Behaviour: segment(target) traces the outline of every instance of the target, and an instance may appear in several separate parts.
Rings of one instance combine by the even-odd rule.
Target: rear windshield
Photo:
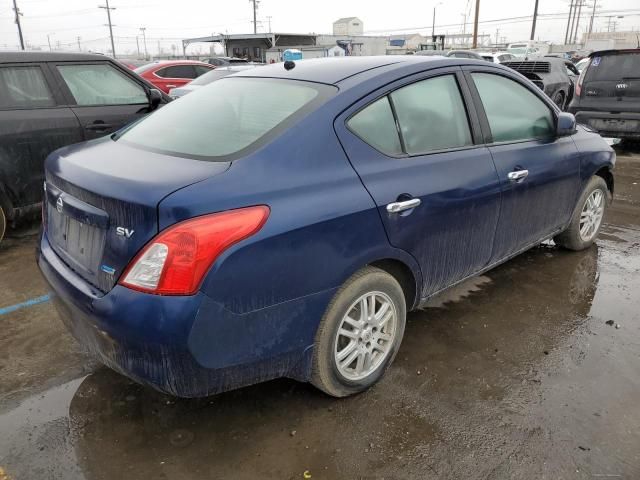
[[[279,133],[291,123],[321,103],[329,95],[336,91],[335,87],[307,82],[280,79],[231,77],[222,79],[212,84],[204,86],[177,101],[172,102],[120,133],[116,140],[153,151],[202,160],[213,160],[228,161],[230,155],[239,156],[246,150]]]
[[[623,79],[636,78],[640,78],[640,53],[619,53],[621,54],[606,55],[600,56],[594,55],[587,70],[585,81],[618,81]]]
[[[190,82],[190,85],[206,85],[231,74],[234,71],[215,69],[205,74]]]

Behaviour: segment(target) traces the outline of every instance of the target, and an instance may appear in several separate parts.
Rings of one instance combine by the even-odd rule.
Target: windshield
[[[510,53],[517,54],[526,54],[528,51],[529,50],[525,47],[510,47],[512,48],[508,48],[508,50]]]
[[[214,85],[203,86],[178,101],[172,102],[123,131],[116,140],[157,152],[205,160],[236,154],[272,133],[284,129],[289,123],[319,104],[329,94],[335,91],[334,87],[306,82],[279,79],[234,77],[222,79]]]
[[[640,53],[621,53],[619,54],[612,54],[600,56],[594,55],[586,72],[586,76],[585,81],[616,81],[633,78],[640,79]]]

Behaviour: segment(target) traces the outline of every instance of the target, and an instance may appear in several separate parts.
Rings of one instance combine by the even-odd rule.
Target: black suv
[[[38,209],[42,198],[44,174],[43,163],[49,153],[60,147],[109,134],[167,102],[170,99],[134,73],[112,59],[101,55],[29,52],[1,52],[0,57],[0,241],[8,225],[21,216]]]
[[[607,137],[628,138],[640,139],[640,48],[630,50],[610,50],[595,52],[589,55],[590,61],[581,74],[578,81],[574,98],[569,107],[568,111],[574,114],[578,122],[586,125]]]

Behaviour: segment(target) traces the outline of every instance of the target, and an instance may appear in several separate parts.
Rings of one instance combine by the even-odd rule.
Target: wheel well
[[[394,277],[398,282],[402,288],[405,298],[408,312],[414,307],[417,295],[416,294],[417,283],[414,275],[411,269],[403,262],[393,259],[384,259],[371,263],[370,265],[385,271]]]
[[[608,167],[604,167],[602,168],[596,172],[596,175],[599,176],[604,179],[611,194],[612,196],[614,192],[614,179],[613,175]]]

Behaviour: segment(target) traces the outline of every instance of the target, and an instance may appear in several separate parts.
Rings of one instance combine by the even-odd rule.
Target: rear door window
[[[163,78],[179,78],[192,79],[197,78],[198,75],[193,65],[175,65],[166,67],[155,72],[155,76],[156,75]]]
[[[413,155],[424,153],[431,151],[468,146],[473,144],[466,110],[454,75],[444,75],[437,77],[423,80],[401,88],[391,94],[405,147],[406,153]]]
[[[350,130],[371,146],[388,155],[399,155],[403,153],[394,117],[388,97],[386,96],[369,105],[352,117],[347,123]]]
[[[636,79],[640,78],[640,53],[622,53],[618,54],[611,54],[593,57],[586,73],[585,82],[596,81],[617,81],[625,79]]]
[[[56,104],[52,93],[48,86],[43,73],[39,66],[11,66],[7,67],[0,67],[0,109],[24,109],[50,107]]]
[[[103,64],[81,64],[58,65],[57,68],[72,94],[78,106],[148,104],[148,98],[143,87],[108,63]]]

